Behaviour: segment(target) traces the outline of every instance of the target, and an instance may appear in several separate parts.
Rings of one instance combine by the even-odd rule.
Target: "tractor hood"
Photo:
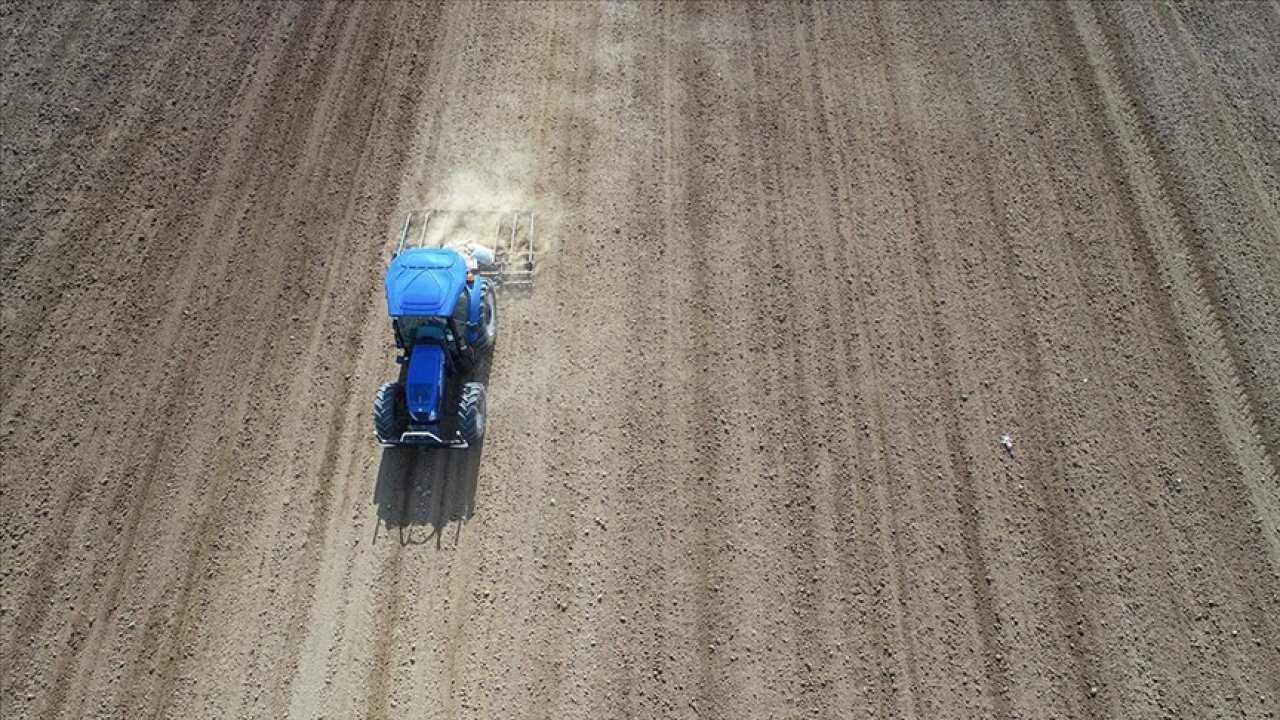
[[[442,401],[445,379],[445,363],[444,348],[435,344],[420,344],[414,346],[411,352],[406,380],[406,397],[409,412],[415,421],[421,423],[429,423],[438,422],[442,415]]]
[[[393,317],[410,316],[447,316],[451,314],[466,280],[466,264],[461,254],[454,250],[443,248],[413,248],[405,251],[396,256],[388,268],[385,281],[385,288],[389,315]]]

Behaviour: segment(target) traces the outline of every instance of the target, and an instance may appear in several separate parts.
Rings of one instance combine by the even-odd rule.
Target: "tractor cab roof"
[[[412,316],[448,316],[452,314],[461,291],[466,282],[467,269],[464,258],[455,250],[444,248],[413,248],[401,252],[393,259],[386,274],[385,287],[389,315],[393,317]]]

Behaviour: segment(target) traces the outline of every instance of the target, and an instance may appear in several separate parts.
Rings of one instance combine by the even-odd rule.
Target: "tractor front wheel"
[[[471,382],[464,385],[461,392],[457,415],[457,427],[462,439],[472,446],[479,444],[484,437],[487,421],[486,392],[485,386],[481,383]]]
[[[380,387],[375,396],[373,411],[373,418],[376,436],[380,444],[398,444],[407,422],[407,409],[403,387],[400,383],[386,383]]]

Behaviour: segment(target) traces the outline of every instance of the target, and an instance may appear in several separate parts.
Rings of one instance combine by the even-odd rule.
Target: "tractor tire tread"
[[[403,389],[400,383],[392,382],[381,386],[375,396],[373,411],[373,417],[375,432],[379,441],[385,444],[391,444],[397,442],[403,429],[403,423],[399,406],[402,402],[403,394]]]
[[[486,416],[487,412],[485,387],[482,383],[472,382],[463,386],[459,403],[457,417],[457,425],[459,433],[469,445],[479,444],[483,439],[486,426]]]
[[[481,331],[475,344],[476,348],[483,351],[491,351],[496,343],[497,335],[497,302],[492,288],[486,283],[481,290]],[[490,333],[490,323],[485,323],[484,310],[487,302],[494,319],[492,323],[492,333]]]

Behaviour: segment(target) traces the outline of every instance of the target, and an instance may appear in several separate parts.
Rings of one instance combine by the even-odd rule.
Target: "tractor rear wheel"
[[[457,426],[460,436],[470,445],[477,445],[483,440],[487,422],[486,389],[482,383],[471,382],[465,384],[462,389],[457,414]]]
[[[403,387],[400,383],[386,383],[380,387],[375,396],[373,411],[373,418],[376,436],[381,444],[393,444],[398,443],[407,423],[407,410]]]
[[[480,325],[481,333],[476,343],[477,348],[484,350],[492,349],[497,340],[497,311],[495,294],[487,282],[481,290],[480,311]]]

